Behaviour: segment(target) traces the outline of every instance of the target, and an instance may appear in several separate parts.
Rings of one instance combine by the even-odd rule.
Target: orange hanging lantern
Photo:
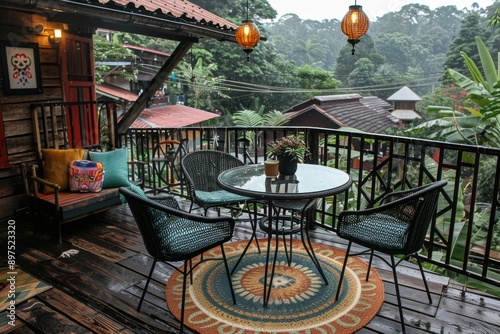
[[[367,31],[369,27],[369,19],[363,11],[361,6],[355,4],[350,6],[349,10],[342,20],[341,24],[341,28],[343,32],[348,38],[348,43],[352,44],[352,56],[355,52],[354,46],[360,41],[360,37],[364,35]]]
[[[253,21],[248,19],[248,0],[247,1],[247,20],[242,21],[242,25],[237,28],[235,34],[236,41],[243,47],[243,51],[247,54],[247,61],[251,60],[249,55],[253,50],[253,48],[257,45],[260,38],[260,32],[257,26],[253,22]]]

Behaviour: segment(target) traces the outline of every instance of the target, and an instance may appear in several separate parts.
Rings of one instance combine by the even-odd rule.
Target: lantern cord
[[[248,22],[249,18],[249,0],[247,0],[246,9],[246,19]]]

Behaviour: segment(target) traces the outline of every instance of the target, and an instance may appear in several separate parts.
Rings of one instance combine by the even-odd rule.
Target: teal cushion
[[[144,190],[140,188],[140,187],[133,184],[130,184],[129,189],[133,192],[141,197],[145,198],[147,199],[148,197]]]
[[[103,188],[124,187],[129,187],[131,184],[128,177],[128,152],[127,148],[122,148],[111,151],[105,152],[89,152],[91,161],[102,162],[104,170],[104,175]]]

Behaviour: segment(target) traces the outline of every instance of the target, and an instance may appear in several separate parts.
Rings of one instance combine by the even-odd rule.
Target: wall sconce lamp
[[[50,44],[54,45],[58,45],[60,42],[62,37],[62,33],[61,29],[54,29],[52,34],[49,35],[49,40]]]
[[[28,31],[33,34],[39,35],[43,33],[45,29],[43,25],[42,24],[38,24],[31,28],[28,28]]]
[[[257,45],[260,38],[260,32],[257,26],[252,22],[254,21],[248,19],[248,13],[249,9],[248,0],[247,0],[246,13],[246,20],[242,20],[242,25],[237,28],[235,34],[236,41],[243,47],[243,51],[247,54],[247,61],[251,60],[249,54],[253,51],[253,48]]]
[[[350,5],[349,10],[344,17],[341,22],[341,28],[343,32],[348,38],[348,43],[352,44],[352,56],[355,52],[355,45],[359,42],[361,37],[366,33],[369,27],[369,19],[363,11],[361,6],[357,5],[355,0],[355,5]]]

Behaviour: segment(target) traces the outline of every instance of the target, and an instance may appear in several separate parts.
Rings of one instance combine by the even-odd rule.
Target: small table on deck
[[[276,245],[270,279],[267,283],[268,267],[270,259],[270,250],[272,235],[272,221],[276,221],[277,230],[279,217],[273,217],[274,208],[279,207],[286,203],[302,212],[300,226],[301,240],[309,256],[327,285],[328,283],[314,252],[309,236],[308,230],[304,228],[304,212],[318,199],[338,194],[348,189],[352,182],[350,175],[340,170],[322,165],[300,164],[294,177],[278,177],[274,179],[266,178],[263,165],[247,165],[235,168],[222,172],[218,177],[217,183],[225,190],[241,195],[267,201],[268,205],[268,243],[266,259],[264,286],[264,307],[266,307],[269,300],[278,251],[279,236],[276,232]],[[304,229],[306,234],[307,246],[304,237]],[[246,253],[245,249],[242,255]]]

